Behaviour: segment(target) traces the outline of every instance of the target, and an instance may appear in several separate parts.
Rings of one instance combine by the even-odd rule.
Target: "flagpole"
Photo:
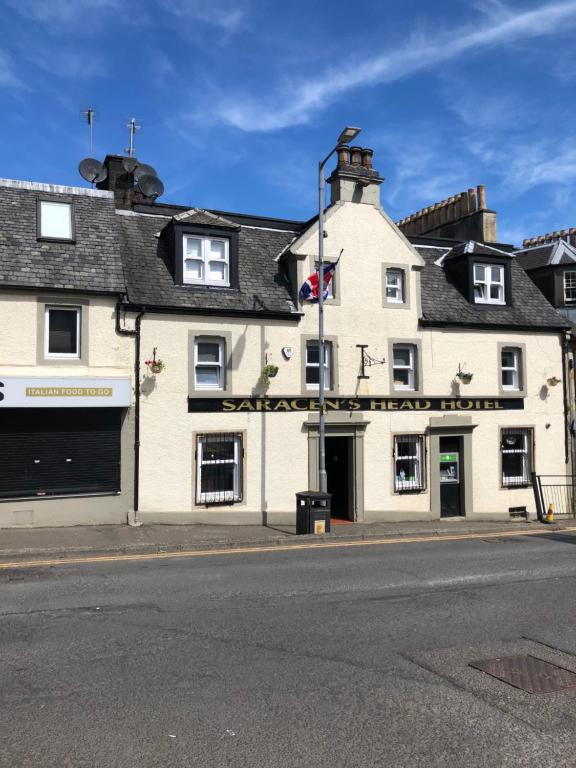
[[[341,132],[337,144],[325,158],[319,162],[318,171],[318,231],[319,235],[318,252],[318,304],[319,308],[318,331],[319,377],[319,442],[318,469],[319,491],[323,493],[327,493],[327,480],[325,442],[325,375],[324,358],[325,351],[324,332],[324,269],[324,215],[325,191],[324,168],[327,162],[342,144],[347,144],[358,135],[361,129],[353,127],[347,127]]]
[[[324,253],[324,201],[325,193],[324,166],[335,150],[333,150],[324,160],[319,163],[319,256],[318,271],[318,298],[319,314],[318,337],[319,371],[319,455],[318,459],[319,481],[319,492],[327,493],[327,481],[325,447],[325,402],[324,392],[325,388],[324,361],[325,348],[324,341],[324,275],[323,271]]]

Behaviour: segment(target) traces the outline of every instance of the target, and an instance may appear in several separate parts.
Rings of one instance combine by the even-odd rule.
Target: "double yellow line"
[[[243,547],[230,547],[217,549],[146,553],[88,556],[82,557],[4,562],[0,562],[0,570],[6,570],[79,564],[190,558],[270,552],[284,552],[288,551],[394,545],[417,543],[499,538],[526,536],[549,535],[555,533],[576,533],[576,526],[554,530],[512,531],[479,533],[452,535],[414,536],[374,539],[365,539],[350,541],[324,541],[296,544]]]

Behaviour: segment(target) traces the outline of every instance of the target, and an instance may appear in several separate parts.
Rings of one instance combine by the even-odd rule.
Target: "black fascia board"
[[[453,248],[468,241],[461,239],[438,238],[424,235],[405,235],[409,242],[414,245],[431,246]],[[479,245],[484,245],[490,248],[495,248],[507,252],[512,253],[517,250],[515,246],[509,243],[485,242],[479,242]]]
[[[302,313],[265,311],[211,308],[203,307],[190,307],[170,305],[153,305],[146,303],[138,303],[128,302],[121,305],[127,311],[136,312],[145,311],[146,313],[169,314],[203,315],[207,316],[265,318],[271,319],[292,320],[298,321],[305,315]]]
[[[556,326],[534,326],[508,323],[504,324],[490,323],[479,323],[456,321],[444,321],[428,320],[420,318],[418,323],[420,327],[441,328],[457,328],[475,330],[490,330],[501,331],[505,330],[516,331],[524,331],[532,333],[541,333],[562,332],[570,329],[572,326],[568,325]]]

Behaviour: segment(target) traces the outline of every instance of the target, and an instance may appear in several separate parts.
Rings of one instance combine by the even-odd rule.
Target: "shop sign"
[[[379,397],[360,397],[338,398],[329,397],[325,399],[325,412],[336,411],[346,412],[359,411],[377,411],[403,412],[438,411],[450,412],[479,411],[523,410],[524,402],[522,398],[401,398]],[[318,398],[298,397],[195,398],[188,398],[188,412],[204,412],[310,412],[319,411]]]
[[[0,376],[0,408],[65,408],[82,407],[86,408],[103,407],[128,407],[131,403],[131,378],[47,378]]]

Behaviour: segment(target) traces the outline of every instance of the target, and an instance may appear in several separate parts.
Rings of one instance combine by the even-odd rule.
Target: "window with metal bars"
[[[503,487],[525,486],[530,484],[533,460],[533,430],[529,428],[502,428],[501,433],[501,479]]]
[[[232,503],[242,501],[242,477],[243,437],[241,433],[210,433],[197,435],[196,458],[196,504],[209,504]]]
[[[422,491],[425,487],[424,435],[395,435],[394,440],[394,464],[395,490],[399,492],[412,491]]]

